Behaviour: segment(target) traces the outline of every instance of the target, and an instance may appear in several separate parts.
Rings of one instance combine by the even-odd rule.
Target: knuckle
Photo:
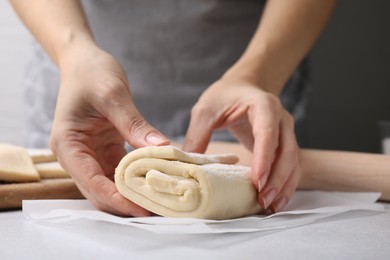
[[[286,112],[285,115],[285,119],[288,125],[292,126],[292,128],[293,128],[295,124],[295,120],[294,118],[290,113]]]
[[[128,125],[128,127],[130,135],[134,135],[140,132],[144,131],[144,129],[146,129],[148,125],[144,119],[138,116],[131,116]]]
[[[210,107],[202,103],[199,102],[195,104],[191,110],[191,117],[197,118],[198,117],[204,116],[207,117],[212,115],[212,111],[211,111]]]
[[[275,107],[280,107],[282,106],[280,98],[272,94],[268,93],[267,95],[269,104],[270,104]]]
[[[260,124],[264,130],[267,129],[270,131],[274,131],[279,128],[280,122],[282,118],[283,114],[283,107],[279,98],[271,94],[264,94],[267,96],[255,97],[252,98],[247,101],[249,105],[249,112],[252,118],[258,118]]]
[[[272,94],[268,93],[265,94],[265,100],[264,98],[265,105],[269,111],[270,109],[270,111],[275,114],[279,114],[281,110],[282,106],[283,108],[280,98]]]
[[[205,128],[209,128],[214,126],[220,116],[218,112],[213,110],[213,107],[209,105],[201,103],[197,103],[191,110],[191,117],[190,126],[198,125],[202,125]]]

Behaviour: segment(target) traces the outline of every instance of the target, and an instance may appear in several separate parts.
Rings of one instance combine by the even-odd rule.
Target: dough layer
[[[238,165],[232,165],[239,159],[234,155],[207,155],[184,152],[172,146],[159,146],[157,147],[146,147],[135,150],[124,157],[116,168],[115,181],[117,188],[122,195],[137,204],[156,214],[169,217],[186,217],[212,219],[230,219],[260,213],[262,210],[257,202],[257,192],[250,179],[250,168]]]

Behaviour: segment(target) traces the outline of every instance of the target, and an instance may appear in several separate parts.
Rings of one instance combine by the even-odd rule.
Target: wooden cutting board
[[[12,209],[16,209],[21,208],[22,204],[22,200],[51,199],[83,199],[84,197],[80,192],[77,187],[73,180],[69,178],[65,178],[61,179],[50,179],[42,180],[38,182],[20,183],[12,183],[10,184],[6,183],[0,184],[0,210]]]

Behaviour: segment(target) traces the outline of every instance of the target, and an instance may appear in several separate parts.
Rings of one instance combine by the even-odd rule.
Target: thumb
[[[129,144],[135,148],[138,148],[146,146],[152,146],[165,145],[170,144],[170,140],[148,123],[139,112],[135,106],[132,101],[128,102],[124,102],[123,106],[110,106],[107,119],[115,126],[122,136]]]
[[[210,117],[205,116],[209,113],[200,113],[202,112],[197,113],[197,109],[193,110],[191,116],[190,123],[186,135],[183,147],[183,151],[202,153],[206,151],[211,138],[214,127],[214,124]]]

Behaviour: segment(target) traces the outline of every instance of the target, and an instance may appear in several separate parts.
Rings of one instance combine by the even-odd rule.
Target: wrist
[[[267,66],[263,65],[266,63],[261,57],[257,56],[255,57],[243,57],[238,61],[228,70],[224,74],[221,78],[233,78],[243,80],[251,83],[257,86],[261,89],[265,91],[273,94],[279,96],[284,85],[272,71],[268,71]]]
[[[248,82],[252,84],[257,86],[262,89],[265,90],[267,89],[266,85],[264,81],[260,75],[261,73],[262,72],[258,71],[251,66],[247,66],[243,64],[240,64],[237,62],[222,75],[222,79],[231,80],[238,80]]]
[[[58,48],[56,50],[56,63],[60,69],[73,60],[78,59],[83,56],[89,53],[94,53],[99,49],[91,35],[83,33],[79,34],[73,33],[69,33],[65,40],[63,40],[61,44],[58,44]]]
[[[279,96],[285,84],[289,74],[285,70],[285,66],[278,57],[277,49],[274,48],[273,45],[264,40],[261,44],[254,47],[252,42],[247,49],[240,58],[224,75],[224,77],[239,77],[255,83],[263,90],[273,94]]]

